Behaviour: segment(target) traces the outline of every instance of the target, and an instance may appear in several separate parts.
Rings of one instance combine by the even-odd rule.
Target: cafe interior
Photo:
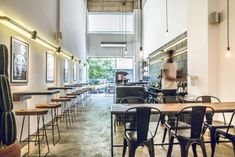
[[[48,0],[0,0],[0,157],[42,156],[57,157],[157,157],[230,157],[235,156],[235,69],[235,1],[231,0]],[[166,81],[174,83],[175,88],[166,88]],[[170,71],[172,62],[176,66],[171,75]]]

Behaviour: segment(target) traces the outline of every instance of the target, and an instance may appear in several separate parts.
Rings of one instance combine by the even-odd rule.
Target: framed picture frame
[[[46,82],[48,82],[53,83],[55,80],[55,56],[54,54],[50,52],[46,52]]]
[[[68,62],[65,58],[64,61],[64,82],[68,82]]]
[[[29,44],[16,38],[12,37],[11,38],[11,76],[10,74],[11,82],[14,83],[26,83],[28,82],[29,62]]]
[[[76,81],[77,79],[77,65],[75,64],[73,64],[73,81]]]

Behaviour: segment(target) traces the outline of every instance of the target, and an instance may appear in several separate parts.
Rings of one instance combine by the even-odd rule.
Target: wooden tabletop
[[[48,90],[68,90],[73,89],[73,87],[49,87]]]
[[[17,92],[13,93],[13,100],[16,101],[21,101],[23,100],[30,99],[32,95],[53,95],[59,93],[59,90],[46,91],[42,90],[43,91],[31,91]]]
[[[113,104],[111,108],[111,113],[114,114],[120,114],[124,112],[126,110],[131,107],[140,106],[156,107],[157,108],[163,113],[176,113],[182,109],[186,107],[193,106],[208,106],[212,107],[215,111],[216,112],[231,112],[235,111],[235,102],[222,102],[220,103],[180,103],[162,104],[128,104]]]

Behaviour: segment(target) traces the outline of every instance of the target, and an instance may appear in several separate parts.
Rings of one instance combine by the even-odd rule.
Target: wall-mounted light
[[[30,39],[34,39],[34,41],[35,41],[41,45],[55,52],[61,53],[62,56],[68,59],[71,59],[71,55],[67,54],[66,52],[61,49],[61,47],[57,47],[57,46],[53,44],[49,41],[42,37],[37,34],[39,33],[35,30],[31,30],[22,24],[21,24],[10,18],[6,16],[0,16],[0,23],[17,32],[21,34]],[[62,32],[58,33],[60,38],[62,38]]]
[[[227,49],[226,56],[228,58],[232,57],[231,56],[230,45],[229,36],[230,38],[229,34],[230,33],[229,30],[230,32],[229,22],[230,18],[229,17],[230,8],[229,7],[229,0],[227,0],[227,46],[226,51]]]
[[[6,16],[0,16],[0,23],[1,23],[10,28],[25,36],[30,39],[33,39],[40,44],[54,51],[56,50],[56,46],[50,43],[50,42],[39,36],[36,30],[31,31],[30,29],[17,22],[10,18]]]
[[[37,37],[37,31],[33,31],[32,34],[32,39],[36,39]]]

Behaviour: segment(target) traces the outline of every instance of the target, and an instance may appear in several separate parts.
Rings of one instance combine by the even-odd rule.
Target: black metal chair
[[[162,146],[163,146],[166,136],[168,130],[169,134],[172,129],[174,130],[176,126],[176,118],[174,114],[170,114],[172,115],[168,115],[168,120],[166,120],[164,119],[164,115],[162,115],[161,120],[161,122],[163,117],[164,121],[164,125],[165,125],[163,136],[162,142]],[[174,96],[163,96],[162,99],[162,103],[176,103],[178,102],[183,103],[183,101]],[[189,127],[191,126],[186,123],[182,121],[179,121],[178,128],[179,130],[179,128],[184,129],[191,128]],[[184,120],[186,117],[185,115]]]
[[[137,104],[142,103],[146,103],[146,100],[144,98],[140,97],[132,96],[128,96],[130,97],[125,97],[120,100],[120,103],[123,104],[127,103],[128,104],[135,104],[136,103]]]
[[[233,135],[231,132],[230,134],[230,128],[232,128],[232,124],[231,126],[235,113],[235,111],[234,111],[231,117],[229,124],[229,126],[226,131],[220,130],[221,129],[216,129],[215,134],[216,142],[219,143],[219,138],[229,139],[228,140],[232,142],[234,155],[235,157],[235,135],[233,131]],[[216,144],[215,142],[215,146],[216,148]],[[215,150],[216,149],[212,150],[215,151]],[[214,154],[214,152],[211,153]]]
[[[205,126],[203,130],[204,133],[207,130],[205,129],[209,129],[210,133],[211,153],[212,151],[211,156],[212,157],[214,156],[215,144],[216,144],[215,133],[216,129],[226,129],[230,127],[234,127],[232,126],[228,126],[230,125],[226,123],[225,115],[226,114],[222,113],[223,119],[224,121],[223,122],[219,121],[212,121],[212,119],[208,119],[211,117],[206,116],[207,120],[205,124]],[[199,102],[206,103],[210,103],[214,102],[219,103],[221,102],[220,99],[214,96],[200,96],[196,98],[196,101]]]
[[[158,126],[159,126],[161,113],[159,109],[151,107],[134,107],[127,110],[126,110],[123,116],[124,128],[125,128],[124,133],[124,141],[123,152],[122,157],[126,156],[125,155],[127,146],[129,147],[129,157],[133,157],[135,156],[135,152],[138,146],[146,146],[148,149],[150,156],[150,157],[154,157],[155,156],[154,149],[154,138],[157,132]],[[135,128],[129,129],[128,124],[129,126],[129,119],[124,119],[129,115],[135,116]]]
[[[147,103],[145,99],[141,97],[131,96],[127,97],[125,97],[120,100],[119,103],[124,104],[138,104]],[[116,132],[116,126],[123,121],[123,119],[122,115],[116,115],[114,121],[114,132]],[[129,115],[128,117],[129,117],[131,121],[132,117],[131,119]]]
[[[176,115],[177,120],[176,121],[176,128],[171,130],[170,135],[170,142],[168,150],[167,157],[171,157],[174,142],[174,138],[176,138],[179,142],[181,150],[181,157],[187,157],[188,155],[188,150],[191,145],[193,150],[194,156],[197,156],[196,147],[197,144],[201,146],[203,155],[205,157],[207,157],[206,150],[203,137],[204,118],[206,115],[211,117],[211,120],[214,114],[214,110],[212,107],[206,106],[190,106],[192,107],[187,107],[178,112]],[[191,127],[187,129],[178,129],[179,123],[179,122],[186,113],[186,115],[190,114],[191,116],[190,120],[187,121]]]

